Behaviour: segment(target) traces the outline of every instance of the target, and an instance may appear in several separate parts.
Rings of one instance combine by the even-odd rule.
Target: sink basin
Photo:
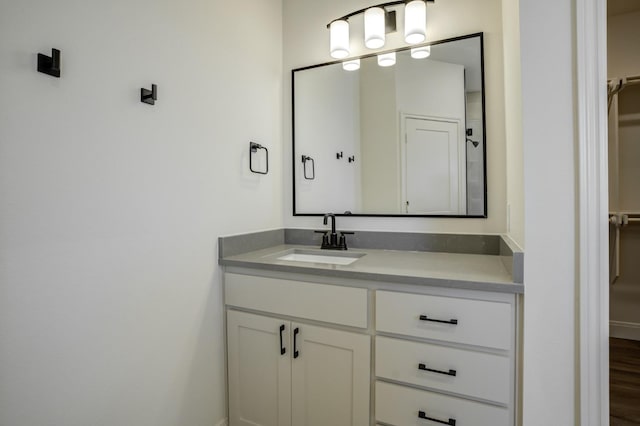
[[[302,249],[293,249],[288,251],[284,254],[277,258],[279,260],[328,264],[339,265],[349,265],[366,255],[364,253],[332,251],[326,251]]]

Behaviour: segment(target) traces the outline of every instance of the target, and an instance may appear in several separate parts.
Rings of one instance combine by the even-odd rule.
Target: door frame
[[[466,148],[465,125],[463,121],[457,118],[432,116],[401,112],[399,120],[400,124],[399,128],[400,134],[398,139],[399,143],[399,154],[400,160],[399,164],[400,180],[400,211],[405,213],[406,189],[406,142],[405,138],[407,132],[406,119],[413,119],[455,123],[458,128],[458,145],[459,153],[464,153],[464,158],[459,155],[458,174],[458,205],[465,205],[465,213],[459,215],[465,215],[468,208],[467,203]],[[460,191],[461,185],[465,191]]]
[[[609,291],[608,268],[608,125],[606,82],[607,78],[607,51],[606,38],[607,0],[577,0],[576,5],[576,61],[577,83],[576,90],[578,142],[578,214],[579,256],[578,273],[579,315],[577,348],[579,367],[579,394],[577,400],[581,426],[600,426],[609,424]]]

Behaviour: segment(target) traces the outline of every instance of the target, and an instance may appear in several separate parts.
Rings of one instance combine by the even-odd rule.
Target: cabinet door
[[[227,339],[229,406],[230,426],[291,426],[291,387],[290,336],[290,322],[236,311],[227,311]]]
[[[292,357],[292,419],[294,426],[364,426],[369,424],[370,381],[370,337],[366,335],[312,326],[292,323],[293,340]]]

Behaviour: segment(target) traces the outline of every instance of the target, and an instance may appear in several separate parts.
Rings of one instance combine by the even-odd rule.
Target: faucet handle
[[[313,232],[323,234],[322,237],[321,249],[324,249],[329,247],[330,246],[329,235],[328,236],[329,231],[327,230],[316,230]]]
[[[346,241],[346,235],[352,235],[355,233],[351,231],[340,231],[339,243],[338,244],[340,249],[345,250],[347,250],[348,249]]]
[[[345,237],[345,234],[349,234],[349,232],[341,232],[340,235],[340,242],[338,243],[338,247],[340,247],[340,250],[347,250],[347,237]],[[350,233],[353,234],[353,232]]]

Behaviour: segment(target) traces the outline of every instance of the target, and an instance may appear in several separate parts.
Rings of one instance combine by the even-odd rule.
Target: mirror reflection
[[[467,36],[433,43],[419,54],[408,49],[395,50],[395,63],[387,56],[387,66],[379,66],[379,56],[369,56],[350,63],[332,63],[293,70],[294,215],[313,215],[325,213],[394,216],[398,215],[423,216],[486,217],[486,192],[483,65],[482,33]]]

